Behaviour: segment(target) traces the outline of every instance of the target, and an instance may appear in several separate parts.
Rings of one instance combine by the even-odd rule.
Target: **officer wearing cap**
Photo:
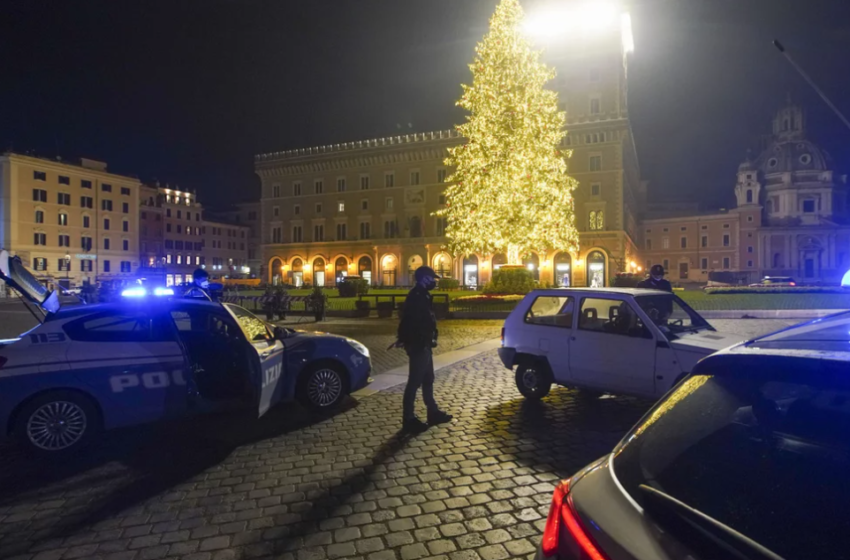
[[[650,272],[650,276],[637,284],[637,288],[661,290],[673,293],[672,284],[664,278],[665,271],[663,265],[657,264],[651,267]]]
[[[432,307],[432,296],[430,292],[437,286],[436,279],[440,278],[433,269],[423,265],[415,271],[414,276],[416,284],[410,291],[405,301],[402,320],[399,325],[396,346],[404,348],[409,358],[409,376],[403,398],[403,429],[408,432],[421,433],[431,425],[449,422],[452,416],[440,410],[434,398],[433,390],[434,376],[432,349],[437,346],[437,338],[438,334],[436,320]],[[421,387],[427,411],[427,424],[417,418],[414,409],[417,391]]]

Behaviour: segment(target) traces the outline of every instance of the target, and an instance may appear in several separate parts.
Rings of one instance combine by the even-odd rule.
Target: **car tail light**
[[[794,282],[790,282],[790,286],[796,286],[796,283]]]
[[[576,560],[609,560],[606,556],[600,551],[582,526],[581,522],[574,509],[569,495],[570,479],[560,482],[554,491],[541,545],[543,555],[547,557],[553,557],[561,550],[571,550]],[[567,531],[561,530],[562,521]]]

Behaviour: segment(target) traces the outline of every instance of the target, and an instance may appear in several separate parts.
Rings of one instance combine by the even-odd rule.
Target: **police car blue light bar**
[[[157,296],[173,296],[174,294],[174,290],[170,288],[168,288],[158,287],[154,289],[154,295]]]
[[[132,287],[124,290],[121,292],[122,297],[144,297],[148,294],[144,287]]]

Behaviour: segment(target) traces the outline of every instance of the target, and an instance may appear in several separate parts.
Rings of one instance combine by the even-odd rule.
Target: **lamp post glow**
[[[553,40],[585,36],[593,37],[602,32],[619,28],[621,37],[623,54],[634,52],[634,41],[630,14],[622,10],[616,2],[611,1],[597,0],[584,2],[579,4],[545,11],[530,15],[523,24],[523,31],[528,35],[535,38],[544,40]]]

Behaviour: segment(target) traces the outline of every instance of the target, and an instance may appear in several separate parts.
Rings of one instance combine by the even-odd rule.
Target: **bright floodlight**
[[[570,36],[582,33],[595,33],[601,30],[616,28],[616,24],[619,13],[614,3],[601,0],[585,2],[574,7],[564,7],[534,14],[528,17],[523,25],[525,32],[531,36],[540,38]]]

